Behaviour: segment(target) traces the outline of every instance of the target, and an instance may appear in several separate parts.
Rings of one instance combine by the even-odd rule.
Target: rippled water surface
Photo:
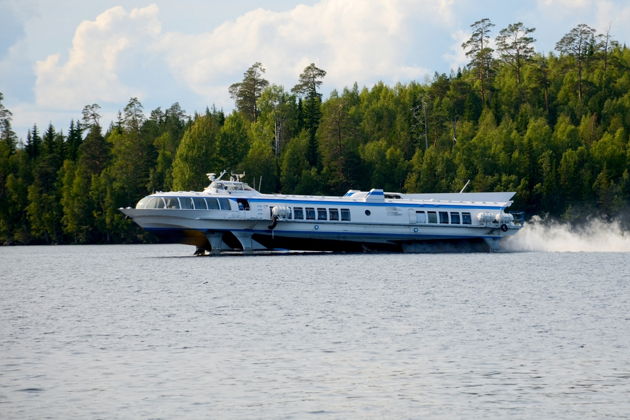
[[[190,257],[194,248],[175,245],[138,245],[134,246],[0,247],[0,418],[275,418],[627,418],[630,408],[630,255],[626,253],[539,253],[400,255],[301,255]]]

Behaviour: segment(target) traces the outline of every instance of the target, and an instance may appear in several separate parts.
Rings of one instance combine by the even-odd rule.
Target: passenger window
[[[294,219],[299,220],[303,220],[304,218],[303,208],[299,207],[295,207],[294,210]]]
[[[437,223],[437,213],[434,211],[429,211],[428,214],[428,222],[431,223]]]
[[[139,209],[150,208],[149,205],[151,203],[152,199],[152,197],[145,197],[139,201],[136,205],[136,209]]]
[[[449,216],[448,212],[439,212],[440,223],[443,224],[448,224],[449,222]]]
[[[460,214],[457,212],[451,212],[450,215],[451,221],[450,219],[451,224],[460,224]]]
[[[156,199],[155,203],[154,208],[165,208],[165,204],[163,198],[161,197],[156,197]]]
[[[226,198],[218,198],[219,203],[220,205],[220,209],[223,210],[231,210],[231,206],[229,200]]]
[[[344,221],[350,221],[351,219],[350,209],[341,209],[341,220]]]
[[[248,200],[244,199],[237,199],[237,201],[238,209],[241,210],[249,211],[250,209]]]
[[[313,208],[306,208],[306,219],[309,220],[315,220],[315,209]]]
[[[200,210],[207,210],[206,201],[201,197],[193,197],[193,201],[195,209]]]
[[[175,197],[165,197],[166,208],[171,209],[179,209],[179,203],[177,198]]]
[[[462,213],[462,224],[468,224],[468,225],[472,224],[471,218],[471,214],[467,212],[463,212],[465,213]]]
[[[332,220],[339,220],[339,213],[338,209],[329,209],[329,219]]]
[[[317,211],[317,219],[320,220],[327,220],[327,210],[324,208],[318,208]]]
[[[215,198],[205,198],[208,208],[208,209],[217,210],[219,209],[219,205],[217,199]]]
[[[190,197],[180,197],[179,199],[181,206],[182,209],[193,209],[193,205],[192,198]]]
[[[426,212],[424,211],[416,211],[416,223],[418,223],[422,224],[427,222],[426,216]]]

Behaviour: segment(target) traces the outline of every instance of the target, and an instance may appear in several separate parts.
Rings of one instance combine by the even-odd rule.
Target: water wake
[[[501,247],[508,251],[531,251],[554,252],[630,252],[630,233],[623,230],[618,222],[607,222],[595,219],[591,220],[585,224],[576,227],[567,223],[551,222],[545,220],[535,215],[517,234],[505,240]]]

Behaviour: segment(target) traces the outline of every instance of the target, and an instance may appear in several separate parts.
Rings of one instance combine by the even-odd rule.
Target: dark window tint
[[[309,220],[315,220],[315,209],[313,208],[306,208],[306,219]]]
[[[221,210],[231,210],[231,206],[229,200],[226,198],[218,198]]]
[[[179,209],[179,202],[177,198],[175,197],[165,197],[166,208],[171,209]]]
[[[332,220],[339,220],[339,213],[338,209],[329,209],[329,219]]]
[[[450,213],[451,221],[450,219],[451,224],[460,224],[460,214],[456,212],[452,212]]]
[[[465,213],[462,213],[462,224],[472,224],[471,218],[471,214],[467,212],[463,212]]]
[[[182,209],[193,209],[193,202],[191,197],[180,197],[179,199],[181,206]]]
[[[320,220],[327,220],[327,210],[324,208],[318,208],[317,211],[317,219]]]
[[[431,223],[437,223],[437,213],[434,211],[429,211],[428,214],[428,222]]]
[[[194,197],[193,200],[194,205],[195,209],[200,210],[207,210],[206,201],[201,197]]]
[[[443,224],[448,224],[449,222],[449,216],[448,212],[439,212],[440,223]]]
[[[215,198],[207,198],[204,200],[206,200],[208,207],[208,209],[217,210],[219,209],[219,205],[217,199]]]
[[[344,221],[350,221],[351,219],[350,209],[341,209],[341,220]]]
[[[295,207],[294,210],[294,219],[302,220],[304,219],[304,215],[303,208],[299,207]]]

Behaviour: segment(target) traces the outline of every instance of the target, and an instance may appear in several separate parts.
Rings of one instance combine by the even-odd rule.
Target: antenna
[[[469,184],[470,183],[470,179],[469,179],[464,186],[460,191],[460,194],[463,193],[466,188]]]

